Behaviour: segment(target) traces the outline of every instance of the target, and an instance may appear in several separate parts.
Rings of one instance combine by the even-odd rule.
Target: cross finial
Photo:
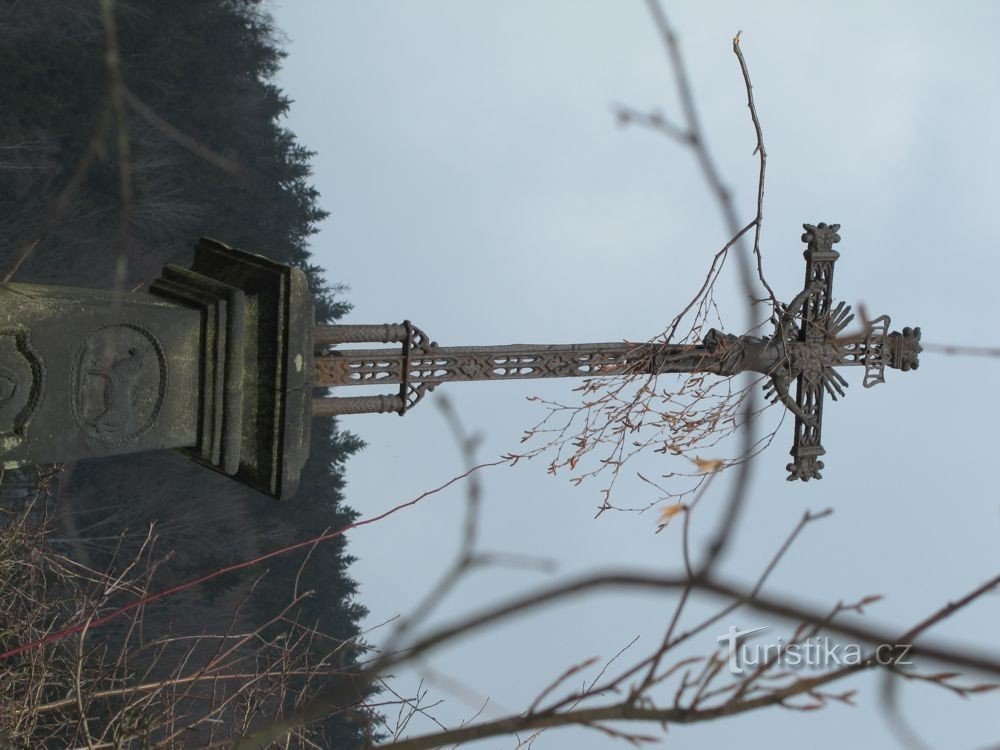
[[[808,251],[819,252],[834,252],[832,246],[840,241],[841,237],[837,232],[840,228],[839,224],[826,225],[823,221],[816,225],[803,224],[803,228],[806,230],[801,239],[808,244]]]
[[[857,365],[865,367],[864,387],[871,387],[884,381],[884,367],[907,371],[919,367],[920,329],[907,327],[901,332],[887,332],[891,321],[886,315],[867,322],[862,336],[842,337],[841,333],[854,318],[849,306],[842,302],[832,308],[832,286],[834,265],[840,254],[832,246],[840,241],[839,224],[820,223],[816,225],[803,224],[802,241],[807,243],[805,284],[802,294],[806,298],[800,306],[799,321],[793,335],[786,335],[787,363],[771,374],[773,382],[786,384],[795,378],[797,387],[794,407],[788,406],[795,415],[795,436],[791,454],[794,460],[787,466],[789,480],[820,479],[823,463],[819,457],[825,454],[821,441],[824,391],[834,400],[843,395],[848,382],[834,369],[840,366]]]

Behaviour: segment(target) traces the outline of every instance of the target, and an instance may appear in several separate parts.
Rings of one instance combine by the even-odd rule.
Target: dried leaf
[[[721,459],[703,459],[699,457],[697,457],[690,459],[696,466],[700,474],[709,474],[719,471],[723,466],[725,462]]]
[[[667,525],[672,518],[688,508],[684,503],[674,503],[676,504],[668,505],[661,509],[658,520],[659,525],[663,526]]]

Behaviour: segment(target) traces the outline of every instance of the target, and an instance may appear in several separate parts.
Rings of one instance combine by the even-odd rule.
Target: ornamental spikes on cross
[[[847,382],[836,368],[842,366],[860,366],[865,368],[863,386],[870,387],[884,382],[885,366],[906,371],[919,367],[921,329],[907,327],[901,332],[889,332],[890,318],[884,315],[864,323],[864,330],[858,336],[842,336],[842,332],[854,319],[851,308],[842,301],[832,307],[832,290],[834,266],[840,255],[832,246],[840,241],[838,224],[805,224],[802,241],[808,243],[804,255],[806,262],[804,289],[782,313],[775,338],[780,338],[785,355],[770,374],[770,388],[795,416],[792,462],[788,464],[789,480],[821,478],[823,448],[821,438],[824,392],[834,400],[844,395]],[[797,383],[794,402],[787,398],[787,384],[793,380]]]

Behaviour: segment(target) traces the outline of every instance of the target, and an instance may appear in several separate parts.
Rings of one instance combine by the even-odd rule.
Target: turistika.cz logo
[[[750,640],[749,636],[766,630],[767,626],[740,630],[734,626],[729,626],[727,633],[717,637],[717,642],[726,644],[729,671],[734,674],[743,674],[746,669],[755,669],[765,665],[780,668],[804,668],[820,670],[856,665],[872,660],[879,665],[907,666],[911,664],[907,657],[911,648],[909,644],[879,644],[873,648],[849,643],[838,643],[825,636],[814,636],[803,640],[786,643],[781,637],[771,642],[757,642]]]

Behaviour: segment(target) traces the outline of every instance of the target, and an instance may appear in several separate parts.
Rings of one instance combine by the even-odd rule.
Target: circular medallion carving
[[[134,441],[151,428],[156,421],[162,408],[167,383],[166,360],[161,344],[151,332],[138,324],[124,323],[104,326],[88,335],[78,353],[73,367],[72,399],[74,415],[79,426],[89,437],[111,447]]]

